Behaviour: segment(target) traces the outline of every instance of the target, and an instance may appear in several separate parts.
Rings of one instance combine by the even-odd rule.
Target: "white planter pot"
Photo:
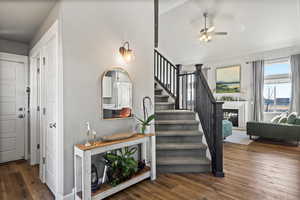
[[[151,133],[150,132],[150,126],[146,126],[144,133],[145,134]],[[139,128],[139,133],[142,133],[142,125],[140,125]]]

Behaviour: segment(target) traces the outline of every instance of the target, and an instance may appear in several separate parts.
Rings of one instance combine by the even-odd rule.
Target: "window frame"
[[[265,89],[265,85],[272,84],[277,84],[290,83],[291,85],[291,72],[283,74],[266,75],[268,76],[265,76],[264,74],[264,91]],[[283,63],[288,64],[290,68],[290,61],[288,57],[287,58],[273,59],[266,62],[265,63],[264,67],[268,66],[269,65]],[[268,114],[275,113],[283,113],[276,107],[279,105],[275,104],[277,102],[276,99],[277,99],[276,96],[274,96],[274,104],[275,108],[273,111],[269,111],[269,112],[264,109],[264,113]],[[276,92],[274,95],[276,95],[278,93]],[[265,103],[264,101],[264,105],[265,107]]]

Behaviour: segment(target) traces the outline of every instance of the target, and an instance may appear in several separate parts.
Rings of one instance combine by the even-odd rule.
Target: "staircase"
[[[186,110],[176,110],[174,103],[169,101],[172,98],[155,82],[155,126],[157,138],[157,144],[156,148],[157,154],[157,170],[161,173],[188,173],[211,172],[211,161],[206,156],[207,147],[202,141],[203,133],[199,129],[199,122],[195,118],[196,114],[192,111]]]

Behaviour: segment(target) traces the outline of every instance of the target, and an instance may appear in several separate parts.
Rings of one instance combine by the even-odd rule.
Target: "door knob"
[[[56,123],[54,121],[53,123],[49,123],[49,127],[52,128],[56,128]]]
[[[21,119],[25,117],[24,114],[19,114],[18,117],[19,118]]]

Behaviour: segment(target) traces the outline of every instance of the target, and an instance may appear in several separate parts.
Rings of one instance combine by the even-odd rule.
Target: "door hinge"
[[[43,58],[43,63],[44,67],[46,63],[46,58],[44,56]]]
[[[40,68],[37,68],[37,72],[39,75],[40,71]]]
[[[40,144],[37,144],[37,149],[40,149]]]
[[[46,162],[46,158],[44,156],[42,159],[43,164],[47,163]]]
[[[26,87],[26,93],[30,94],[30,87]]]
[[[37,111],[40,111],[40,106],[37,106]]]
[[[43,115],[47,114],[46,113],[46,108],[43,108]]]

